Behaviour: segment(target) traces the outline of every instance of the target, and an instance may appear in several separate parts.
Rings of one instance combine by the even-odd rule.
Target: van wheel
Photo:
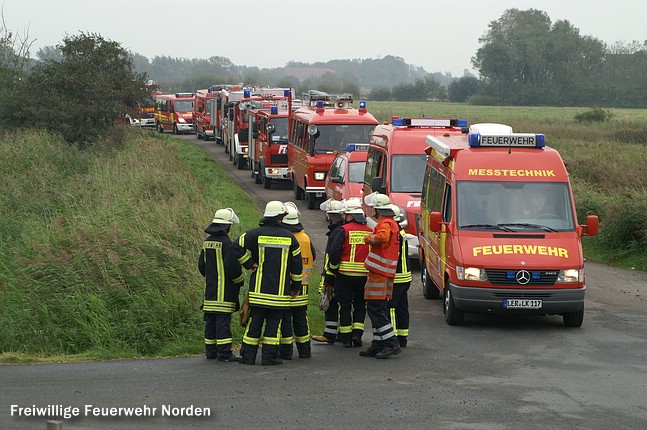
[[[311,210],[316,208],[316,194],[314,193],[307,193],[306,197],[307,205],[308,209],[312,209]]]
[[[584,312],[584,306],[583,304],[579,311],[568,313],[563,314],[563,322],[566,327],[581,327],[583,322]]]
[[[160,133],[164,133],[164,129],[162,125],[159,122],[157,125],[157,131]]]
[[[272,179],[263,175],[262,179],[263,183],[263,187],[266,189],[271,189],[272,181]]]
[[[237,158],[237,169],[239,170],[243,170],[246,166],[246,159],[241,156],[243,155],[238,155]]]
[[[433,282],[427,271],[425,262],[423,262],[421,272],[421,278],[423,285],[423,295],[425,299],[432,300],[440,298],[440,291]]]
[[[174,135],[178,135],[179,133],[178,129],[176,124],[173,124],[173,128],[172,132]]]
[[[293,185],[294,196],[295,200],[303,200],[304,198],[304,192],[298,185],[294,178],[292,179]]]
[[[450,290],[449,285],[447,285],[445,289],[444,298],[444,310],[446,323],[451,326],[455,326],[462,325],[464,321],[464,312],[460,310],[456,307],[452,296]]]

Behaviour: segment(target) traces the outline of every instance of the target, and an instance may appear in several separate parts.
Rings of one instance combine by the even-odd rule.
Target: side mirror
[[[585,230],[583,231],[583,235],[586,236],[595,236],[598,234],[599,228],[599,219],[597,215],[588,215],[586,218]]]
[[[438,233],[442,231],[442,225],[441,220],[442,222],[441,213],[439,212],[432,212],[430,213],[429,214],[429,228],[431,232]]]
[[[371,191],[373,192],[377,192],[383,194],[385,194],[386,189],[387,188],[382,186],[382,178],[377,176],[372,179],[371,184]]]
[[[273,134],[276,130],[276,128],[274,124],[270,123],[268,123],[266,127],[267,130],[269,134]]]

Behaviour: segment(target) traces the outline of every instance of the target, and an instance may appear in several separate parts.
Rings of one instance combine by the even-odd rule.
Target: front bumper
[[[491,288],[465,287],[450,283],[449,286],[453,300],[457,308],[465,312],[507,314],[519,313],[524,314],[535,314],[539,315],[568,313],[577,311],[583,306],[586,287],[575,289],[513,289]],[[504,309],[503,304],[504,299],[535,299],[542,300],[542,307],[538,309]]]

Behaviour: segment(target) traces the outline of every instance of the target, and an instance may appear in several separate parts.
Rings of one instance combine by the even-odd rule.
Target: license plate
[[[503,304],[504,309],[542,309],[542,300],[532,299],[504,299]]]

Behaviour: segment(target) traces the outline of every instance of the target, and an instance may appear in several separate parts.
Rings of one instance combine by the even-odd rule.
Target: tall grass
[[[173,139],[137,132],[121,150],[81,151],[67,145],[59,138],[42,133],[26,132],[0,137],[0,174],[6,190],[0,197],[0,297],[3,307],[0,317],[0,353],[37,355],[82,354],[87,357],[112,357],[198,353],[203,350],[203,323],[200,309],[205,282],[197,270],[197,260],[205,229],[217,208],[235,205],[242,224],[232,229],[232,239],[258,223],[259,213],[251,201],[203,150]],[[242,331],[237,326],[233,336],[239,339]]]

